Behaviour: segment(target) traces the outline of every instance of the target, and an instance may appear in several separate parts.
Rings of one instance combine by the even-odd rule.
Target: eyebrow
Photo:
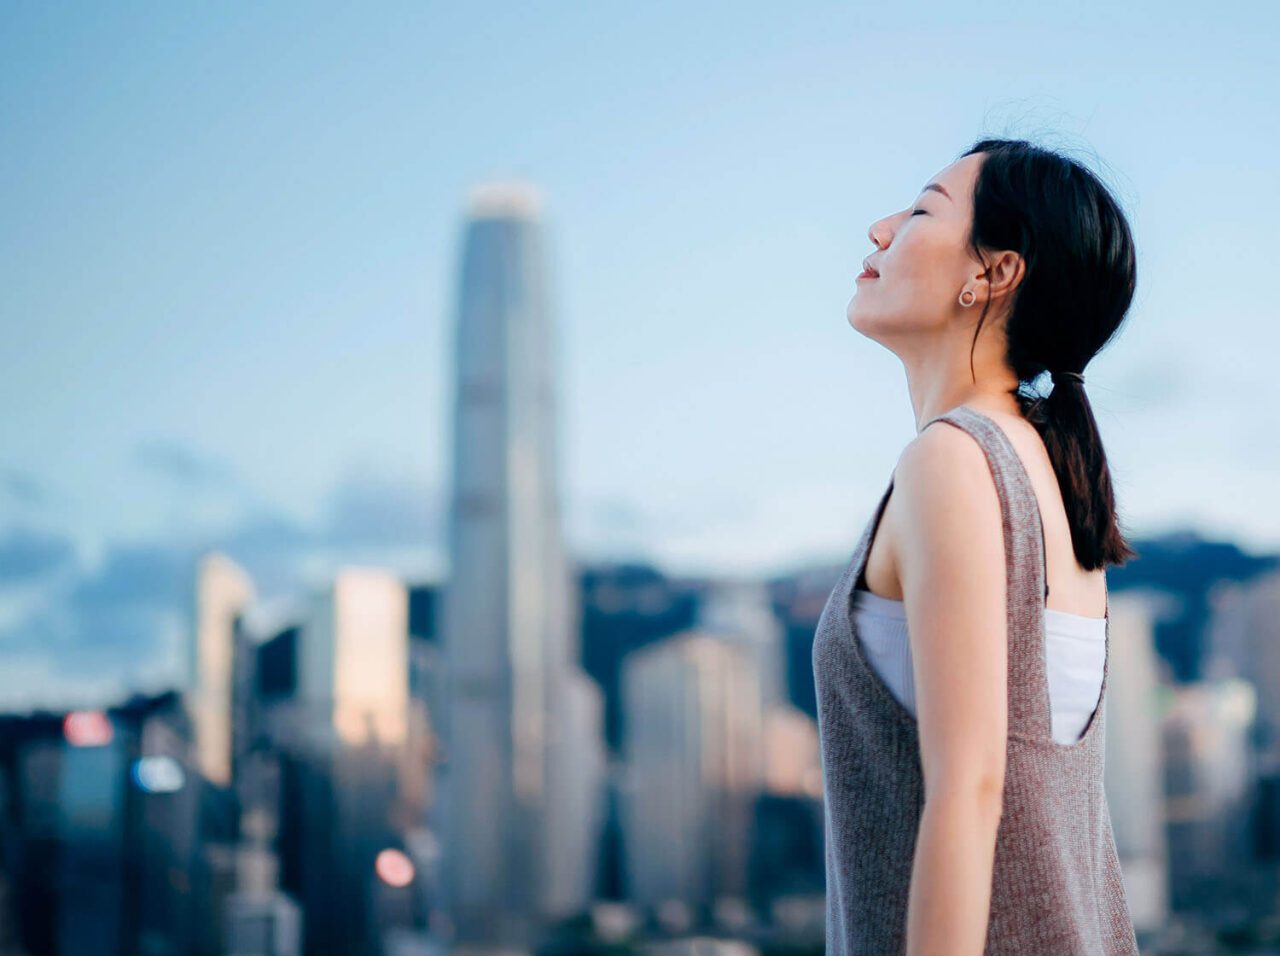
[[[940,193],[950,200],[954,201],[949,193],[939,184],[935,182],[931,182],[921,189],[921,192],[932,190],[936,191]]]

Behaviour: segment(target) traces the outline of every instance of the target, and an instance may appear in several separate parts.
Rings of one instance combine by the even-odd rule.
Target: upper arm
[[[1007,742],[1007,646],[1006,563],[1000,506],[991,470],[981,447],[967,432],[943,422],[926,428],[905,450],[895,470],[896,548],[912,653],[918,726],[926,794],[972,788],[998,797],[1002,793]]]

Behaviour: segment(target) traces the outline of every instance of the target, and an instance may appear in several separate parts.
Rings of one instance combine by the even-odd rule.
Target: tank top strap
[[[1050,736],[1052,724],[1047,675],[1045,619],[1047,569],[1042,519],[1034,489],[1019,457],[1002,428],[986,415],[963,404],[930,420],[925,427],[936,421],[946,421],[968,432],[980,444],[989,464],[1000,504],[1006,559],[1008,626],[1008,729],[1042,738]]]

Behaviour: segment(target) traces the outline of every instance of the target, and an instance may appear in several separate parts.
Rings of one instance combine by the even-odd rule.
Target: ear
[[[989,269],[985,276],[989,285],[988,296],[993,301],[1011,295],[1022,281],[1026,270],[1024,258],[1016,252],[1007,250],[996,254],[989,260]],[[984,276],[980,274],[974,277],[978,281],[983,281]]]

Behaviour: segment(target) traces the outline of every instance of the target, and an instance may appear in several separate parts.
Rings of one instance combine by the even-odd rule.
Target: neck
[[[966,405],[985,413],[1022,415],[1015,393],[1018,385],[1017,378],[1001,357],[983,353],[982,342],[974,353],[971,373],[967,344],[963,351],[950,350],[935,356],[912,357],[904,360],[908,389],[916,421],[917,431],[934,418],[960,405]]]

